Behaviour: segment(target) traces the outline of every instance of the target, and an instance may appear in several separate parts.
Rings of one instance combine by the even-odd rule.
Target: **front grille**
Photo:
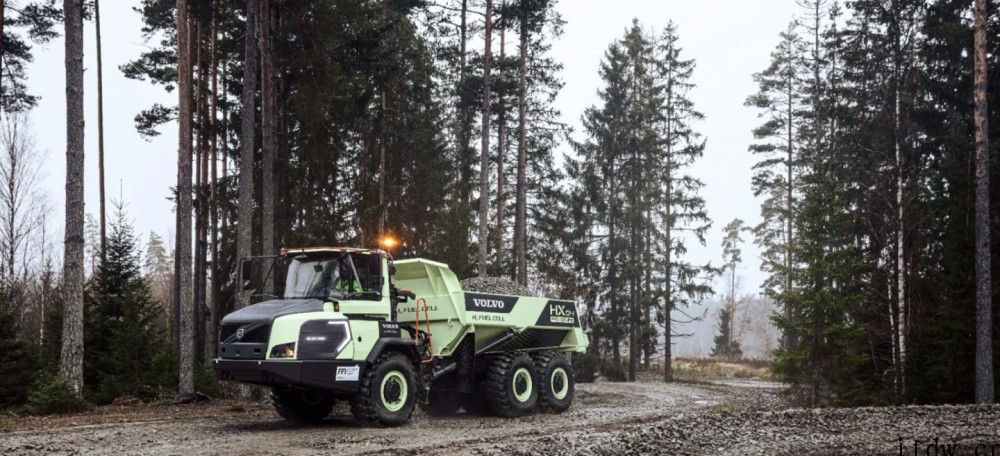
[[[349,342],[350,334],[346,321],[316,320],[311,320],[304,323],[301,327],[299,337],[296,346],[296,357],[301,360],[310,359],[335,359],[342,349]]]
[[[232,323],[222,325],[220,332],[219,357],[229,359],[264,359],[269,337],[270,323]]]
[[[223,324],[220,335],[220,341],[223,343],[268,343],[270,324],[264,323],[240,323],[238,324]],[[242,334],[239,333],[242,328]]]

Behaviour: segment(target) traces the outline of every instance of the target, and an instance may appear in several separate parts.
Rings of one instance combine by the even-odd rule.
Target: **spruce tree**
[[[659,220],[649,222],[659,224],[663,238],[661,266],[663,270],[660,285],[656,286],[663,303],[658,319],[664,326],[664,381],[672,381],[671,350],[672,336],[680,334],[676,325],[694,319],[687,315],[687,309],[713,293],[709,282],[717,270],[708,264],[698,266],[686,258],[688,243],[695,242],[705,245],[705,235],[711,224],[700,192],[704,185],[701,180],[690,174],[690,167],[704,154],[705,140],[695,127],[704,117],[689,98],[690,91],[695,86],[691,81],[696,61],[682,59],[677,28],[671,21],[656,41],[657,61],[656,77],[662,89],[658,109],[661,114],[657,126],[660,152],[652,157],[659,160],[659,185],[653,191]],[[675,311],[686,318],[674,321],[670,315]]]
[[[775,316],[775,322],[784,335],[799,342],[777,351],[774,368],[810,406],[825,403],[852,403],[868,401],[868,388],[860,374],[864,361],[864,326],[858,322],[859,305],[866,297],[865,285],[858,280],[862,257],[854,243],[853,230],[854,219],[845,194],[839,166],[829,159],[816,160],[802,179],[802,199],[794,214],[796,232],[800,234],[792,254],[801,259],[802,266],[793,271],[794,288],[778,296],[794,317]]]
[[[733,359],[743,356],[739,341],[734,338],[732,332],[732,321],[734,317],[729,307],[723,307],[719,312],[718,332],[714,338],[714,345],[710,356],[717,357],[723,357]]]
[[[29,388],[33,383],[36,370],[35,358],[30,346],[18,337],[19,331],[19,319],[18,310],[10,296],[10,289],[4,285],[0,290],[0,366],[4,366],[0,374],[0,410],[20,403],[25,400]]]
[[[117,207],[110,228],[107,247],[107,260],[99,266],[87,286],[86,363],[86,379],[98,402],[106,403],[119,396],[148,397],[159,391],[150,381],[154,377],[152,361],[164,342],[163,331],[154,324],[161,311],[153,298],[150,288],[143,276],[139,241],[121,204],[113,202]]]

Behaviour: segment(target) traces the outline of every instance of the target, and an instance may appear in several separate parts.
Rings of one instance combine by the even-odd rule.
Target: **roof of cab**
[[[380,249],[374,249],[350,247],[331,247],[321,246],[319,247],[285,248],[280,249],[281,255],[296,254],[323,253],[350,253],[371,254],[375,253],[380,254],[386,253]]]

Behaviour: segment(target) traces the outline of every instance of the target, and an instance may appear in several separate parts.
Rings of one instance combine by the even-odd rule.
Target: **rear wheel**
[[[526,353],[508,353],[496,357],[493,361],[487,374],[486,389],[486,396],[490,409],[500,417],[515,417],[530,413],[534,408],[538,399],[538,393],[534,378],[534,370],[531,359]]]
[[[407,422],[414,408],[417,386],[413,364],[404,354],[393,352],[381,354],[376,362],[365,373],[358,392],[351,401],[352,412],[356,419],[363,424],[379,424],[387,426],[397,426]]]
[[[566,357],[550,352],[544,352],[534,357],[534,362],[537,382],[539,383],[539,405],[558,413],[566,411],[570,406],[573,400],[575,383],[572,366]]]
[[[275,388],[271,390],[271,399],[277,413],[282,417],[290,421],[301,422],[319,422],[331,413],[335,401],[333,395],[321,391],[282,389]]]

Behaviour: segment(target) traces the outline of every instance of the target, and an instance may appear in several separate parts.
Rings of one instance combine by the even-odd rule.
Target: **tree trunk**
[[[97,88],[98,140],[99,197],[101,257],[102,263],[106,262],[106,215],[104,151],[103,85],[102,58],[101,23],[100,18],[99,0],[94,0],[94,11],[96,42]]]
[[[506,106],[505,73],[505,37],[506,23],[500,30],[500,81],[503,95],[499,98],[498,121],[497,147],[498,151],[497,160],[497,229],[496,252],[498,269],[503,267],[504,251],[503,247],[504,213],[505,206],[504,195],[505,178],[504,173],[504,167],[505,155],[504,151],[505,139]],[[502,10],[506,11],[506,2],[504,2]]]
[[[975,11],[975,76],[974,80],[976,168],[976,192],[975,215],[977,304],[976,345],[976,403],[985,404],[994,403],[994,388],[992,354],[992,324],[991,245],[990,234],[989,167],[990,161],[989,152],[987,90],[987,38],[986,34],[987,0],[975,0]]]
[[[206,358],[210,359],[218,353],[218,336],[220,280],[220,274],[218,266],[219,252],[219,206],[217,184],[218,140],[219,133],[217,121],[218,107],[218,20],[217,16],[218,0],[213,0],[213,6],[211,28],[211,101],[210,128],[211,135],[210,208],[210,230],[211,236],[210,245],[211,265],[210,272],[209,319],[206,331],[208,342],[206,349]]]
[[[478,277],[486,277],[487,271],[488,237],[489,185],[488,177],[489,173],[490,104],[491,98],[490,86],[491,78],[491,49],[493,5],[492,0],[486,0],[485,38],[483,81],[482,118],[482,147],[480,163],[480,194],[479,217],[478,258]]]
[[[179,264],[178,274],[175,278],[180,299],[180,337],[179,398],[183,401],[193,400],[194,394],[194,373],[195,343],[193,317],[194,313],[193,302],[191,234],[192,194],[192,134],[190,121],[192,113],[192,65],[190,51],[191,34],[189,25],[187,0],[177,0],[177,20],[179,125],[178,181],[177,185],[178,197],[177,209],[178,225],[178,244],[176,248],[175,261]]]
[[[255,123],[255,105],[257,65],[257,23],[257,13],[259,9],[259,0],[247,0],[244,74],[243,79],[242,109],[240,142],[241,146],[241,153],[239,174],[237,254],[236,262],[251,255],[253,203],[253,178]],[[249,294],[241,290],[237,282],[237,292],[239,296],[239,308],[249,305]]]
[[[66,111],[67,144],[65,240],[64,259],[64,306],[60,372],[62,377],[77,395],[81,394],[83,386],[83,323],[84,275],[83,271],[84,255],[84,138],[83,81],[83,9],[82,0],[64,0],[65,34]]]
[[[673,223],[672,216],[672,140],[673,129],[672,118],[668,116],[667,120],[666,163],[664,169],[665,174],[664,208],[665,266],[664,289],[664,382],[673,382],[672,357],[672,328],[671,311],[673,307],[672,298],[672,227]],[[669,89],[673,90],[672,82]]]
[[[470,115],[468,105],[461,96],[465,86],[467,59],[467,6],[468,0],[462,0],[460,19],[460,54],[459,85],[460,89],[458,102],[460,106],[457,136],[457,147],[459,151],[460,173],[460,196],[463,208],[470,208],[471,200],[471,158],[468,153],[469,145]],[[468,238],[468,232],[464,232],[465,238]]]
[[[789,293],[792,288],[793,248],[793,226],[794,158],[794,136],[793,132],[794,120],[794,106],[792,68],[788,68],[787,97],[788,95],[787,108],[787,159],[786,167],[787,179],[785,217],[786,240],[785,259],[785,294]],[[787,351],[796,343],[787,336],[782,338]],[[791,321],[793,316],[790,308],[786,304],[784,311],[786,320]],[[790,61],[789,66],[794,65]],[[795,51],[789,49],[790,53]]]
[[[386,92],[384,88],[380,91],[381,112],[379,150],[379,190],[378,201],[379,205],[378,218],[378,230],[379,242],[384,238],[385,234],[386,206],[387,202],[386,195],[386,181],[387,177],[386,160],[386,149],[387,135],[385,126],[387,111]]]
[[[208,190],[208,173],[210,140],[209,119],[209,88],[208,47],[209,43],[203,22],[199,19],[197,28],[198,104],[198,162],[197,196],[198,194],[196,257],[197,270],[195,282],[195,312],[194,316],[196,335],[196,362],[201,365],[205,360],[207,335],[205,331],[206,321],[208,258],[208,221],[209,211]]]
[[[892,80],[894,103],[893,126],[893,135],[897,183],[896,202],[897,206],[896,235],[896,271],[897,279],[896,312],[894,322],[896,334],[895,343],[896,358],[894,359],[895,369],[895,384],[897,397],[905,393],[906,323],[906,285],[905,238],[904,201],[905,174],[902,151],[901,97],[902,63],[901,35],[899,1],[893,0],[892,5],[893,22],[890,32],[893,37],[893,73]]]
[[[615,319],[620,319],[620,312],[618,296],[617,251],[617,205],[611,204],[610,209],[608,229],[609,233],[608,263],[609,283],[609,297],[611,312]],[[617,322],[612,322],[609,329],[612,342],[612,358],[614,365],[614,372],[619,372],[621,368],[621,358],[620,347],[621,337]],[[606,177],[610,183],[610,195],[617,195],[616,189],[617,181],[609,177],[615,176],[614,155],[613,151],[608,173]]]
[[[520,34],[519,85],[518,154],[518,161],[516,191],[515,249],[515,276],[517,282],[522,285],[526,285],[527,281],[526,260],[526,101],[526,64],[528,40],[527,11],[527,6],[521,4]]]
[[[643,231],[644,263],[645,264],[644,271],[643,289],[645,293],[642,300],[644,315],[642,332],[643,362],[643,368],[647,370],[650,364],[652,355],[655,350],[655,344],[649,344],[649,338],[652,333],[651,313],[652,309],[650,302],[652,295],[652,266],[653,262],[652,247],[652,230],[650,226],[653,220],[650,206],[647,200],[647,209],[645,219],[649,222]]]
[[[259,22],[261,58],[261,98],[262,144],[262,254],[271,255],[275,253],[274,238],[274,206],[275,188],[274,184],[275,138],[275,100],[273,86],[274,80],[272,42],[272,10],[270,6],[270,0],[261,0],[261,14]],[[273,294],[274,288],[274,277],[269,277],[263,285],[263,293],[268,294]]]
[[[6,68],[5,63],[5,58],[4,39],[3,39],[5,28],[5,9],[6,0],[0,0],[0,68]],[[2,79],[2,70],[0,70],[0,94],[3,94],[2,88],[3,84]],[[0,112],[4,111],[4,106],[2,104],[2,97],[0,97]]]

